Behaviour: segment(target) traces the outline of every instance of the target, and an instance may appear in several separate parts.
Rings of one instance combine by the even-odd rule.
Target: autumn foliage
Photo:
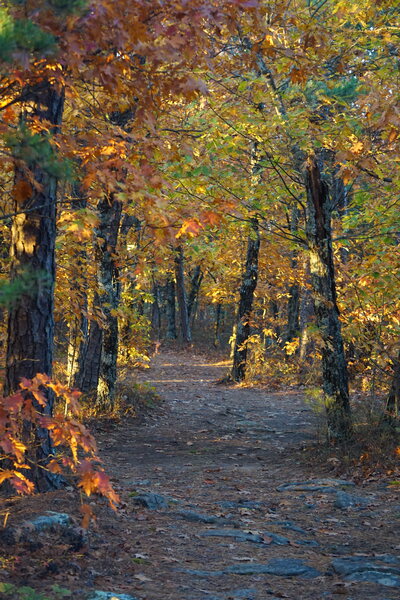
[[[329,417],[329,407],[340,406],[332,421],[342,420],[343,435],[350,432],[350,392],[354,389],[395,398],[389,413],[396,414],[399,393],[398,202],[398,59],[391,1],[327,2],[240,0],[146,1],[129,2],[32,0],[22,3],[9,0],[0,11],[0,51],[1,208],[1,240],[10,251],[1,255],[0,299],[9,318],[2,331],[7,340],[5,388],[0,444],[12,463],[1,474],[20,492],[32,492],[31,432],[36,445],[44,434],[56,450],[38,467],[60,475],[66,470],[76,475],[84,492],[100,491],[115,504],[116,498],[98,462],[94,441],[78,419],[78,393],[52,381],[52,375],[87,394],[100,412],[113,411],[116,394],[117,367],[146,363],[151,338],[191,341],[193,328],[227,349],[229,338],[240,368],[234,368],[234,379],[302,384],[318,389]],[[55,397],[58,412],[51,413]]]
[[[23,380],[20,385],[20,391],[3,399],[0,408],[0,445],[10,464],[9,468],[0,470],[0,484],[7,480],[20,495],[34,493],[35,487],[34,483],[29,477],[31,470],[35,468],[46,469],[61,476],[71,472],[79,485],[88,497],[94,492],[105,496],[114,507],[118,502],[118,497],[112,488],[109,479],[101,467],[94,438],[78,418],[80,413],[79,398],[81,392],[69,390],[66,386],[51,381],[46,375],[39,374],[32,380]],[[36,465],[30,460],[30,433],[33,427],[50,435],[57,452],[46,464]],[[53,392],[57,398],[57,409],[53,415],[45,416],[37,408],[46,406],[47,398],[44,394],[45,389]]]

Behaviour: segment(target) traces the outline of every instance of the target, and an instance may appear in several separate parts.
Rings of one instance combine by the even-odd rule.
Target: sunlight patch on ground
[[[204,379],[166,379],[152,380],[148,380],[149,383],[184,383],[191,382],[189,383],[202,382],[210,382],[214,381],[212,378],[208,379],[206,378],[202,378]]]
[[[215,367],[230,366],[231,364],[232,363],[228,360],[224,360],[226,361],[221,361],[214,363],[210,363],[200,364],[196,363],[195,367]]]

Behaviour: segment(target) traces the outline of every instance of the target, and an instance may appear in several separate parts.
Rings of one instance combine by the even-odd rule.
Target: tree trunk
[[[201,283],[203,278],[203,274],[200,266],[196,266],[192,274],[191,279],[191,284],[190,291],[188,297],[188,315],[189,321],[192,314],[199,292]]]
[[[320,167],[315,157],[309,157],[306,169],[307,207],[307,221],[306,225],[308,245],[310,256],[310,270],[317,325],[323,340],[322,357],[323,387],[327,414],[328,438],[334,440],[342,440],[349,437],[351,430],[351,418],[349,400],[347,366],[345,358],[339,313],[336,298],[335,276],[332,247],[331,224],[332,206],[330,200],[326,183],[322,180]]]
[[[257,285],[258,275],[258,262],[260,243],[260,237],[258,223],[257,219],[252,219],[252,231],[249,236],[248,240],[245,270],[243,274],[241,283],[236,336],[233,355],[233,365],[231,371],[230,378],[234,381],[240,381],[244,379],[246,370],[247,352],[247,342],[250,332],[250,320],[255,290]]]
[[[152,309],[151,320],[151,324],[153,332],[155,332],[157,340],[160,340],[161,332],[161,318],[160,295],[160,288],[158,284],[154,281],[152,293],[153,297]]]
[[[9,394],[18,389],[21,377],[32,378],[38,373],[52,374],[54,323],[53,311],[54,307],[56,212],[57,179],[44,169],[40,163],[25,165],[20,161],[16,161],[14,196],[16,214],[12,226],[11,259],[11,281],[20,280],[24,289],[9,309],[8,324],[5,393]],[[31,452],[32,469],[26,473],[35,484],[38,491],[45,491],[59,487],[60,479],[43,468],[53,452],[53,445],[48,431],[40,428],[27,432],[34,448]],[[52,124],[52,132],[56,133],[62,120],[64,101],[64,93],[48,82],[29,92],[32,110],[24,119],[38,119]],[[46,390],[47,404],[45,409],[35,404],[35,408],[47,416],[52,414],[54,398],[52,394]],[[27,167],[29,168],[37,186],[32,186],[28,178]]]
[[[103,331],[97,320],[90,320],[89,330],[87,338],[84,342],[79,363],[79,368],[74,379],[74,386],[85,394],[91,393],[97,390],[99,375],[101,351],[103,340]],[[99,298],[97,292],[94,297],[93,306],[94,310],[100,311]]]
[[[165,286],[166,292],[166,312],[167,320],[166,339],[172,340],[177,338],[176,323],[176,314],[175,291],[175,282],[171,276],[167,281]]]
[[[72,314],[69,321],[69,330],[67,360],[67,368],[68,386],[71,387],[75,386],[75,381],[82,366],[83,368],[84,354],[88,336],[87,299],[87,283],[86,279],[87,257],[86,246],[77,251],[76,256],[76,269],[79,276],[71,282],[71,286],[75,291],[79,298],[79,305],[72,307]],[[75,183],[72,188],[73,199],[71,205],[73,209],[78,210],[86,208],[87,204],[87,199],[85,191],[79,183]]]
[[[299,320],[299,328],[300,332],[299,337],[299,350],[298,354],[301,361],[305,361],[311,353],[312,345],[309,340],[308,327],[314,314],[314,308],[311,294],[309,289],[304,286],[301,291],[300,297]]]
[[[178,303],[180,315],[182,337],[184,342],[190,343],[192,339],[188,311],[188,306],[184,280],[184,258],[182,246],[176,248],[175,264],[176,278],[176,286]]]
[[[299,335],[299,319],[300,297],[300,287],[297,282],[289,286],[289,297],[287,307],[287,328],[285,338],[285,342],[290,342]],[[298,207],[297,206],[292,209],[290,219],[290,229],[291,233],[295,233],[298,227],[299,215]],[[297,267],[297,258],[298,252],[294,249],[291,254],[291,267],[294,271]]]
[[[386,414],[387,420],[391,421],[395,421],[399,416],[400,398],[400,350],[397,359],[394,361],[393,368],[394,371],[390,390],[387,401],[386,408]]]
[[[213,344],[215,348],[219,347],[220,343],[220,326],[221,322],[222,304],[218,303],[215,308],[214,334],[214,339]]]
[[[98,231],[98,253],[99,257],[98,270],[98,279],[100,304],[104,317],[104,321],[99,372],[99,378],[97,388],[96,407],[100,410],[110,412],[114,409],[115,387],[117,376],[118,340],[118,317],[116,313],[120,299],[120,292],[119,273],[115,258],[117,247],[118,236],[121,220],[122,204],[111,195],[105,197],[98,203],[98,209],[100,220]]]
[[[69,326],[68,351],[67,358],[67,369],[68,387],[75,387],[75,382],[79,372],[83,365],[85,351],[85,347],[87,343],[88,333],[88,320],[86,314],[82,313],[81,317],[72,317]],[[83,307],[85,312],[87,307]]]
[[[127,359],[130,355],[131,333],[133,315],[136,310],[139,314],[143,314],[143,311],[140,312],[137,301],[135,299],[135,286],[137,277],[135,273],[138,263],[138,259],[140,247],[142,226],[141,221],[136,217],[132,215],[124,215],[121,224],[120,233],[121,247],[124,247],[128,252],[128,245],[127,240],[129,231],[133,228],[135,233],[135,239],[134,243],[129,245],[129,254],[133,251],[133,259],[131,263],[124,272],[125,288],[128,298],[126,305],[127,312],[121,328],[120,337],[120,346],[122,346],[124,354]]]

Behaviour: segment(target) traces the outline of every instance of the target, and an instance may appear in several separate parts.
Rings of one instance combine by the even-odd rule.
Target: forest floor
[[[195,354],[171,351],[158,354],[138,379],[155,387],[165,402],[140,423],[128,418],[120,423],[102,423],[96,432],[101,456],[123,501],[120,509],[115,513],[101,500],[92,506],[98,516],[81,548],[56,535],[37,545],[19,543],[2,556],[0,580],[47,591],[54,583],[74,591],[73,599],[91,598],[95,590],[105,590],[143,600],[271,600],[279,598],[298,599],[396,600],[400,591],[399,486],[389,484],[394,477],[355,478],[348,473],[338,477],[336,460],[323,461],[317,450],[306,450],[316,441],[317,419],[298,390],[271,392],[261,388],[219,385],[215,382],[226,374],[227,366]],[[79,519],[77,493],[69,489],[45,495],[2,503],[1,514],[8,514],[8,526],[49,510],[66,512]]]

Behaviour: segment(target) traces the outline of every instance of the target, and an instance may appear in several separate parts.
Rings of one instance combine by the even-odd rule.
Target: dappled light
[[[399,146],[399,8],[393,0],[76,0],[3,0],[0,7],[0,600],[264,600],[268,597],[295,600],[329,600],[339,594],[350,600],[394,599],[400,587],[399,542],[397,532],[400,445]]]

